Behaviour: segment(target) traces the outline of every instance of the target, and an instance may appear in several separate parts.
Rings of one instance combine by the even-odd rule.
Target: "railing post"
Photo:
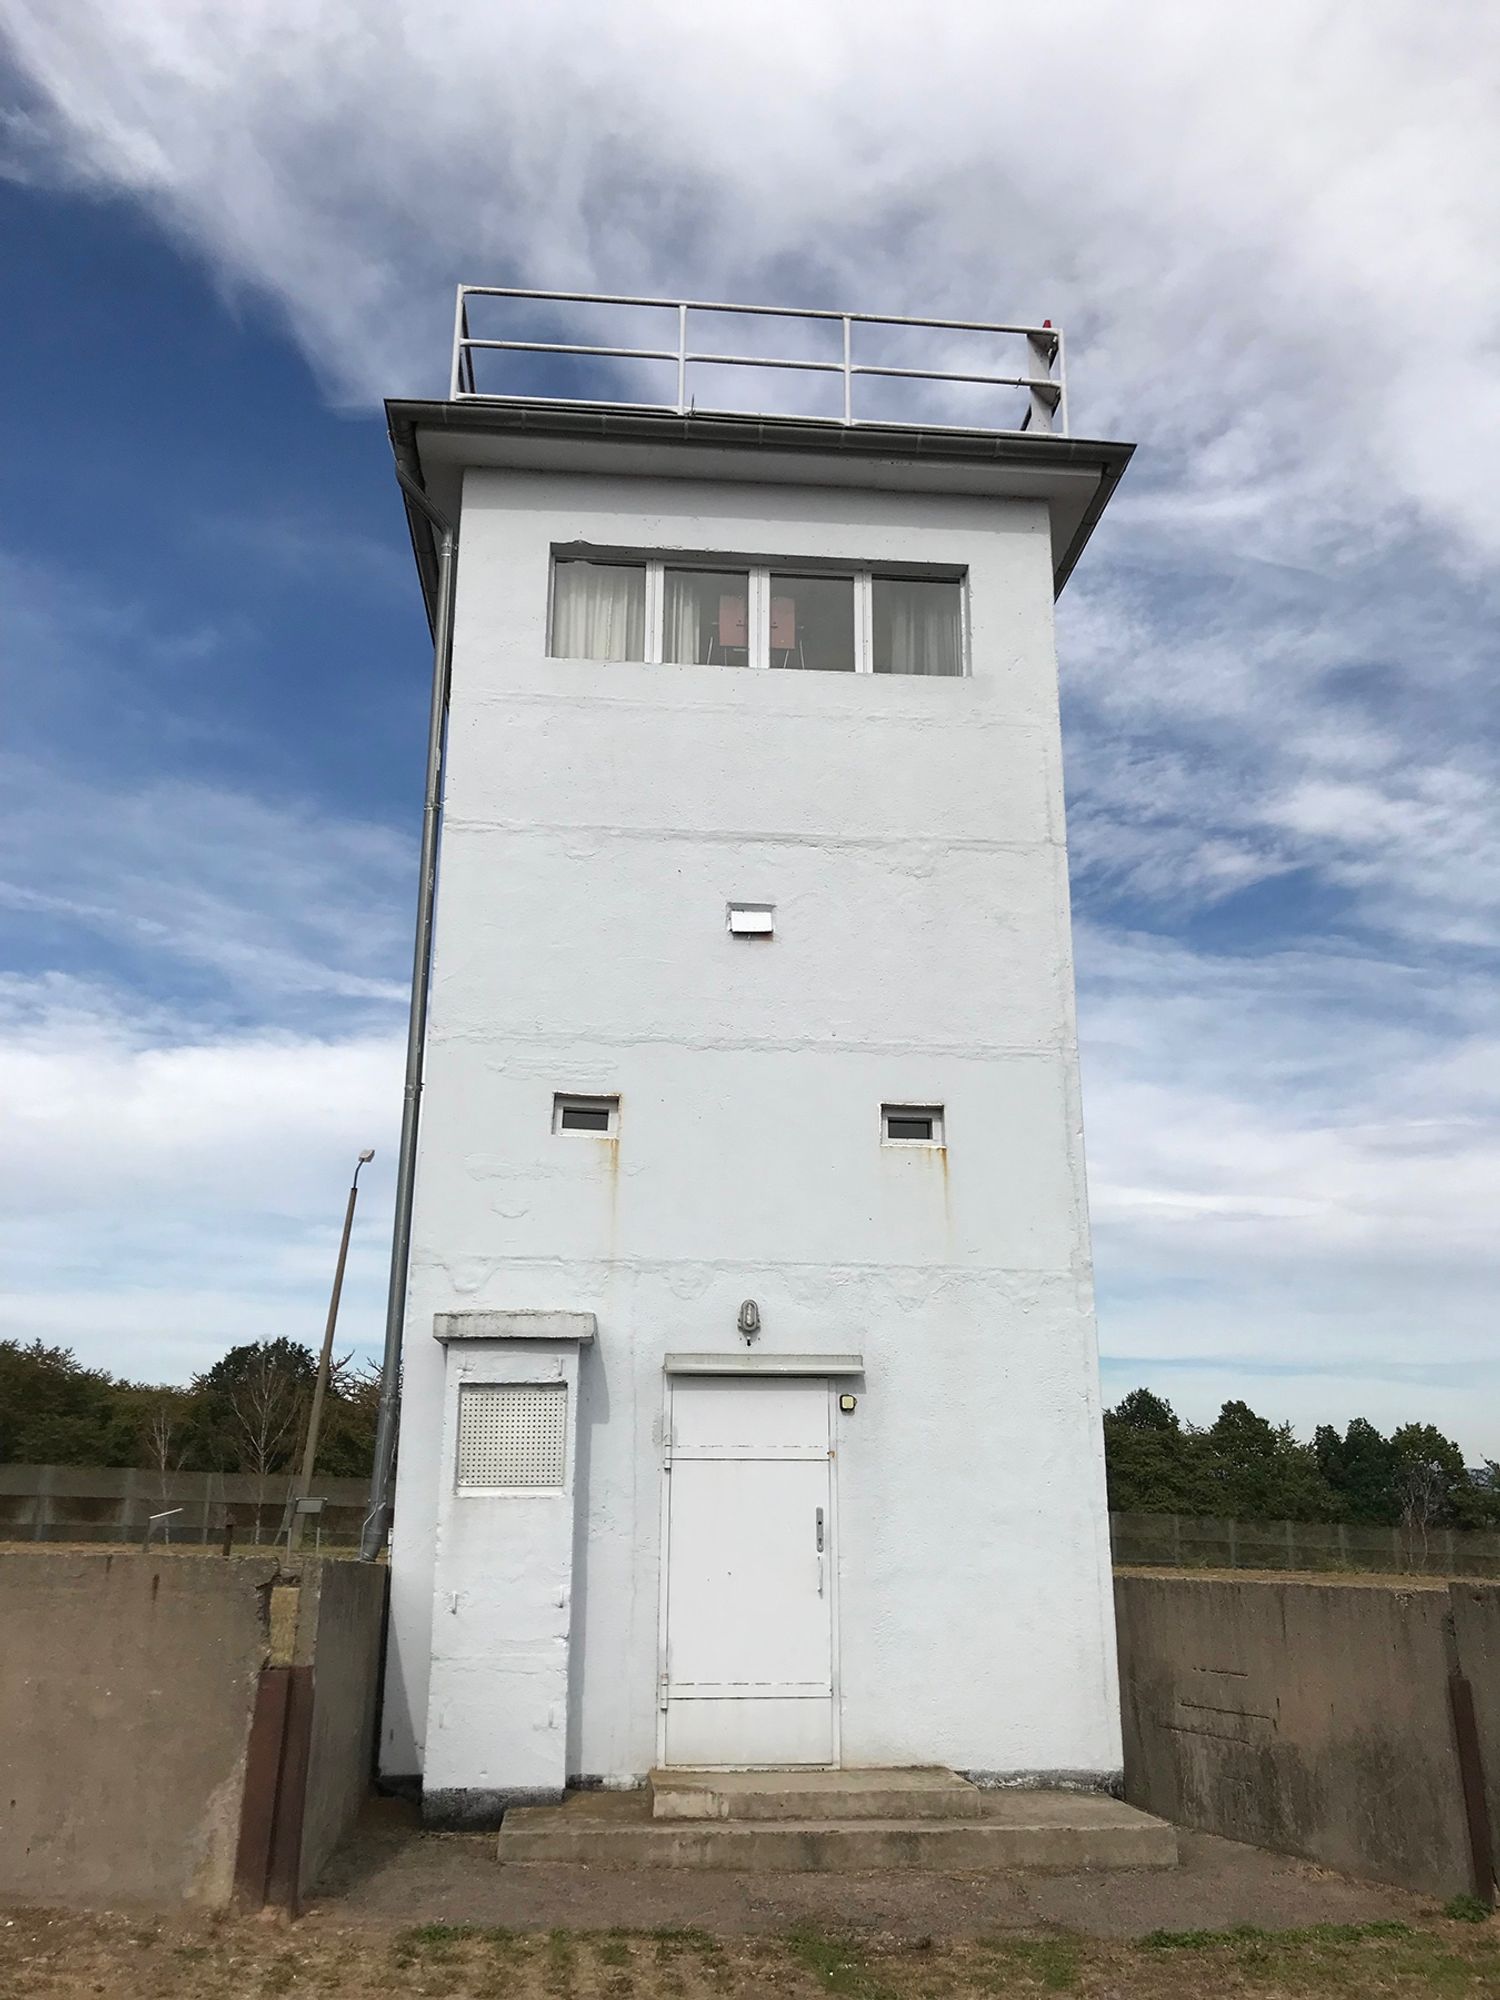
[[[688,308],[686,302],[680,302],[678,308],[678,333],[679,339],[677,365],[677,414],[686,414],[686,367]]]
[[[850,316],[845,314],[842,319],[843,347],[843,380],[844,396],[843,421],[847,424],[852,423],[852,373],[851,369],[852,349],[852,324]]]
[[[468,336],[465,287],[460,284],[456,294],[454,339],[451,384],[451,400],[458,400],[462,391],[462,362],[465,350],[463,343]]]
[[[1054,377],[1058,386],[1058,397],[1055,415],[1055,429],[1060,436],[1069,436],[1064,341],[1063,332],[1059,328],[1055,333]]]
[[[1051,332],[1026,335],[1026,345],[1029,358],[1028,373],[1034,385],[1029,390],[1030,404],[1027,428],[1032,431],[1050,433],[1060,428],[1061,406],[1061,389],[1054,397],[1046,387],[1035,386],[1039,381],[1046,384],[1054,383],[1054,360],[1060,353],[1059,336]]]

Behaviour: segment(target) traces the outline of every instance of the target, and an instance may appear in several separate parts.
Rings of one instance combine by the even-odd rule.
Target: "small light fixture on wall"
[[[761,1317],[757,1302],[753,1299],[746,1299],[740,1307],[737,1322],[738,1330],[746,1345],[751,1345],[759,1336],[761,1328]]]

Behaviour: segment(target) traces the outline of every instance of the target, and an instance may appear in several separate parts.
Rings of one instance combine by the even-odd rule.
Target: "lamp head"
[[[374,1148],[362,1150],[358,1156],[359,1164],[368,1163],[374,1159]]]

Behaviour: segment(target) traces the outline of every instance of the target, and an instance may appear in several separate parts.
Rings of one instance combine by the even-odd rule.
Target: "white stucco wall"
[[[580,1359],[567,1772],[631,1780],[655,1761],[662,1355],[669,1350],[735,1349],[739,1301],[760,1302],[765,1350],[863,1352],[868,1376],[837,1441],[843,1762],[942,1762],[985,1773],[1114,1772],[1120,1757],[1073,1003],[1047,516],[1041,502],[471,470],[462,517],[446,809],[407,1340],[382,1767],[393,1776],[420,1770],[429,1660],[446,1642],[431,1613],[444,1384],[434,1312],[535,1306],[596,1312],[599,1339]],[[577,539],[606,545],[968,566],[972,676],[961,680],[585,663],[545,657],[549,549]],[[880,1146],[882,1101],[944,1103],[947,1149],[929,1154]],[[554,1090],[620,1094],[617,1141],[551,1134]],[[731,940],[723,916],[731,897],[776,904],[774,941]]]

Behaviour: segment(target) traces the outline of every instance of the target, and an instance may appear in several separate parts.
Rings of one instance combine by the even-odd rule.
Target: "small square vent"
[[[731,902],[727,907],[727,927],[730,935],[750,937],[773,937],[775,911],[773,905]]]
[[[534,1385],[463,1384],[459,1389],[457,1483],[460,1489],[475,1490],[560,1488],[564,1485],[567,1394],[565,1383]]]

